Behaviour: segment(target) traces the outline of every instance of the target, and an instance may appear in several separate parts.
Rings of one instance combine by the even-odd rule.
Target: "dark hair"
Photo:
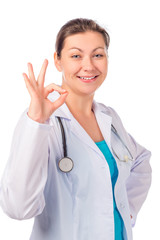
[[[108,49],[110,41],[110,37],[106,30],[100,26],[94,21],[90,19],[81,18],[77,18],[69,21],[64,25],[61,28],[57,35],[55,47],[58,57],[61,57],[61,52],[64,46],[64,42],[67,37],[71,35],[73,35],[77,33],[80,33],[88,31],[92,31],[101,33],[104,39],[107,50]]]

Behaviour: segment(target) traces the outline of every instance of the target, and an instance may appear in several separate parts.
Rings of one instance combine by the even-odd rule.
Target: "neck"
[[[73,116],[78,116],[89,117],[93,115],[92,108],[92,106],[94,95],[89,96],[87,95],[83,95],[81,96],[69,91],[69,93],[67,97],[65,102],[66,104]]]

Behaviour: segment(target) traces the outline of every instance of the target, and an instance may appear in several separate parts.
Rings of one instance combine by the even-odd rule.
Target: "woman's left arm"
[[[133,156],[134,160],[131,166],[130,173],[130,174],[126,181],[126,186],[129,204],[131,217],[132,225],[133,227],[135,225],[136,217],[146,198],[151,184],[151,176],[152,172],[151,167],[149,162],[151,156],[151,152],[146,149],[136,142],[132,136],[126,131],[120,118],[116,111],[112,108],[109,107],[108,110],[109,111],[112,118],[113,123],[116,127],[120,133],[124,137],[125,141]]]
[[[132,226],[136,225],[135,224],[136,218],[139,211],[147,196],[151,183],[151,176],[152,172],[151,167],[149,161],[151,156],[151,152],[147,150],[136,142],[133,138],[133,137],[129,135],[130,139],[131,142],[134,149],[134,160],[131,168],[130,175],[127,180],[126,183],[127,192],[128,196],[129,203],[132,219]]]
[[[151,183],[152,170],[151,169],[150,162],[151,152],[146,149],[136,142],[132,136],[126,131],[120,118],[116,111],[112,108],[107,106],[107,110],[112,118],[112,123],[116,128],[124,140],[124,141],[127,145],[134,159],[131,166],[129,176],[126,181],[126,187],[128,198],[129,203],[132,226],[136,225],[135,224],[137,215],[145,200],[147,196]]]

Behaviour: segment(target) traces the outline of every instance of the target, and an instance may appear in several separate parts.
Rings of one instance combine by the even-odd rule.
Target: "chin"
[[[98,88],[96,87],[90,87],[92,86],[88,87],[84,86],[86,87],[77,90],[77,93],[78,91],[80,95],[84,95],[84,96],[88,95],[89,96],[94,95],[96,91],[99,87]]]

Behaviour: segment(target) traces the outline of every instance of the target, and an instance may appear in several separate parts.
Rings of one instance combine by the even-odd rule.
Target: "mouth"
[[[84,82],[92,82],[99,76],[97,75],[93,76],[77,76],[78,78]]]

